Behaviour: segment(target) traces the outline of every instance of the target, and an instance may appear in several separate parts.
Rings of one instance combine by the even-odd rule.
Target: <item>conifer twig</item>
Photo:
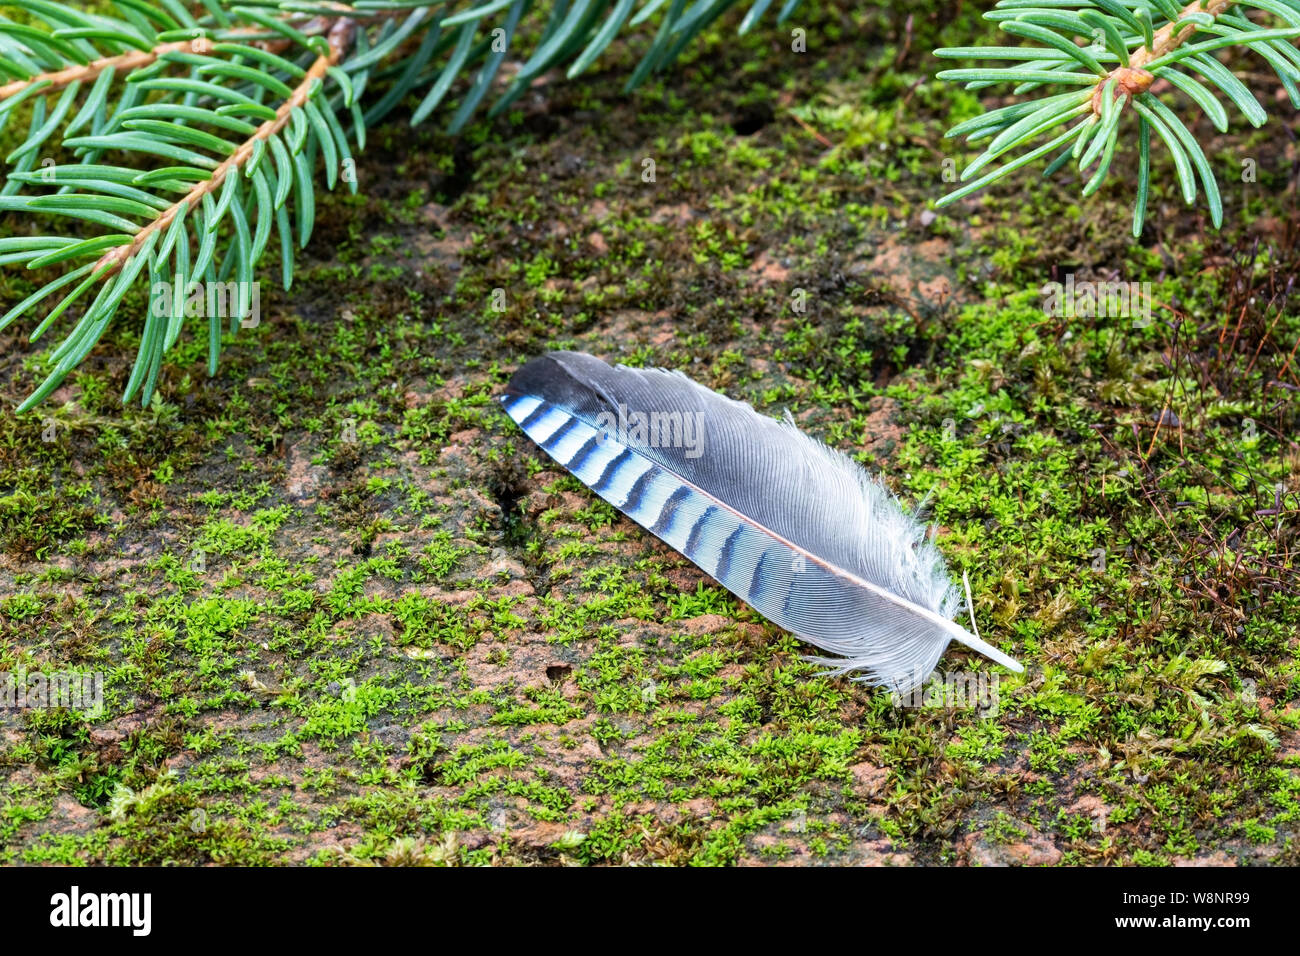
[[[266,121],[225,160],[220,163],[209,179],[200,182],[188,193],[136,234],[131,242],[111,249],[97,261],[92,272],[104,278],[114,275],[133,256],[148,243],[152,235],[166,230],[183,208],[197,208],[206,194],[215,194],[230,174],[237,173],[252,155],[258,141],[266,142],[288,124],[294,110],[303,106],[331,67],[337,65],[349,46],[355,26],[355,20],[341,16],[329,25],[328,35],[329,51],[319,56],[290,96],[276,109],[276,118]]]

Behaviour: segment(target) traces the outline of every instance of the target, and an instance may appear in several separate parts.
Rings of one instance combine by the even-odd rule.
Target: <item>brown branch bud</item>
[[[1153,41],[1150,47],[1142,46],[1132,52],[1127,66],[1119,66],[1105,77],[1100,79],[1092,99],[1092,110],[1096,115],[1101,115],[1103,92],[1106,84],[1113,77],[1117,79],[1115,97],[1131,97],[1147,91],[1156,78],[1144,68],[1148,64],[1176,49],[1188,40],[1198,29],[1195,23],[1186,24],[1175,32],[1176,22],[1171,22],[1153,33]],[[1180,13],[1180,18],[1192,13],[1205,13],[1216,18],[1230,7],[1234,0],[1191,0]]]

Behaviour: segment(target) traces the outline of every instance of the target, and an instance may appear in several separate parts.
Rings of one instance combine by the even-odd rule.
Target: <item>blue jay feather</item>
[[[903,511],[893,495],[852,460],[800,431],[788,415],[780,422],[695,383],[680,372],[612,366],[583,352],[550,352],[518,369],[500,400],[506,412],[533,441],[603,499],[680,552],[765,617],[836,658],[813,658],[837,675],[856,671],[855,679],[904,693],[923,683],[953,639],[1014,670],[1024,670],[1015,660],[952,621],[964,604],[937,548],[927,538],[925,525]]]

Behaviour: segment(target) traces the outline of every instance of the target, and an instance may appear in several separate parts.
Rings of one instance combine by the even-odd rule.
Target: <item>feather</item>
[[[1014,659],[953,622],[963,602],[923,524],[905,512],[891,493],[849,458],[798,430],[788,412],[780,422],[694,382],[678,371],[613,367],[591,355],[554,351],[528,362],[515,373],[500,400],[506,412],[536,444],[605,500],[684,555],[769,620],[837,658],[811,658],[837,674],[861,671],[854,679],[906,693],[924,682],[953,638],[1016,672],[1024,670]]]

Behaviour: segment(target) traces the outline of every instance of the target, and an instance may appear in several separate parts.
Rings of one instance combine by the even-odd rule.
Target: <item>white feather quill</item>
[[[904,512],[892,494],[849,458],[800,431],[788,414],[781,423],[693,382],[680,372],[611,366],[588,354],[554,351],[519,368],[500,400],[507,413],[541,448],[605,500],[682,553],[768,619],[837,658],[813,658],[837,674],[860,671],[855,679],[904,693],[923,683],[953,639],[1019,673],[1021,664],[952,621],[964,604],[923,524]]]

